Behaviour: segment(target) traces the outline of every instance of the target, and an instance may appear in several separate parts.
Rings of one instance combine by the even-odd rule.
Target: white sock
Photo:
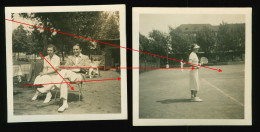
[[[67,105],[67,99],[64,99],[63,97],[63,105]]]
[[[49,91],[46,96],[51,96],[52,95],[50,91]]]

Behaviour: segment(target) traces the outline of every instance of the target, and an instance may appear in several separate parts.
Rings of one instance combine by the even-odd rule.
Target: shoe
[[[35,94],[32,99],[32,101],[35,101],[37,98],[39,96]]]
[[[58,112],[63,112],[68,108],[68,104],[63,104],[58,110]]]
[[[40,93],[39,92],[38,90],[33,97],[32,100],[33,101],[35,101]]]
[[[195,98],[191,101],[196,102],[202,102],[203,100],[198,97],[193,97]]]
[[[194,96],[191,96],[191,100],[194,100]]]
[[[51,93],[47,93],[46,97],[43,103],[47,103],[50,102],[52,95]]]

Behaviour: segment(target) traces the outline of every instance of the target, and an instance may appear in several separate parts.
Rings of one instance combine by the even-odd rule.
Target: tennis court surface
[[[200,83],[200,91],[198,92],[198,96],[203,99],[203,102],[190,102],[189,77],[189,70],[185,70],[182,72],[178,69],[165,69],[155,70],[147,72],[140,74],[139,79],[139,118],[174,119],[244,119],[244,106],[245,74],[244,76],[245,69],[245,65],[240,64],[238,65],[233,65],[211,66],[210,67],[218,69],[222,69],[223,72],[218,72],[214,70],[203,68],[199,69]]]

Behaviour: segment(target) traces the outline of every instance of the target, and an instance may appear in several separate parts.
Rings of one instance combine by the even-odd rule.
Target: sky
[[[168,33],[169,31],[169,26],[175,28],[181,25],[182,24],[204,24],[219,25],[223,21],[229,23],[245,23],[245,15],[235,15],[210,14],[186,14],[188,15],[182,14],[140,14],[139,29],[140,33],[148,37],[149,32],[150,32],[154,29],[160,30],[160,31]]]
[[[21,22],[33,25],[35,25],[35,22],[31,21],[30,19],[26,19],[22,17],[21,17],[16,13],[14,13],[13,17],[15,22],[16,21]],[[12,24],[12,28],[13,30],[17,28],[20,24],[21,26],[21,24],[13,22]],[[31,31],[33,30],[29,28],[30,26],[23,25],[25,30],[27,30]]]
[[[139,29],[140,33],[148,37],[149,32],[150,32],[154,29],[160,30],[161,31],[167,33],[169,32],[169,26],[175,28],[181,25],[182,24],[205,24],[218,25],[223,21],[229,23],[245,23],[245,15],[230,15],[210,14],[199,15],[195,14],[189,14],[185,15],[181,14],[141,14],[140,17]],[[33,25],[37,22],[34,22],[29,19],[25,19],[21,17],[17,14],[14,14],[14,20],[17,21],[27,23]],[[17,28],[20,24],[18,23],[13,23],[13,30]],[[25,29],[30,31],[33,30],[29,28],[29,26],[24,25]]]

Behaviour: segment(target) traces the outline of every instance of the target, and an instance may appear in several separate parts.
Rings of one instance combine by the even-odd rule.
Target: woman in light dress
[[[199,66],[196,66],[199,64],[199,60],[197,54],[200,47],[200,46],[196,45],[198,44],[193,44],[191,48],[192,51],[189,56],[189,63],[195,64],[197,65],[191,65],[196,68],[190,71],[190,83],[191,97],[191,101],[199,102],[204,101],[197,96],[197,91],[198,93],[200,85],[199,82],[199,73],[198,75]]]
[[[51,44],[47,46],[47,51],[48,55],[46,57],[45,55],[43,71],[37,76],[34,82],[34,84],[46,84],[52,82],[52,81],[56,75],[58,75],[55,70],[51,67],[51,65],[56,69],[58,69],[60,65],[60,58],[55,54],[56,48],[54,45]],[[47,92],[46,97],[44,101],[44,103],[48,103],[51,99],[52,96],[51,91],[55,87],[52,85],[41,85],[44,87],[51,87],[49,91]],[[41,94],[41,92],[37,89],[35,94],[32,99],[32,100],[36,100],[39,94]]]

